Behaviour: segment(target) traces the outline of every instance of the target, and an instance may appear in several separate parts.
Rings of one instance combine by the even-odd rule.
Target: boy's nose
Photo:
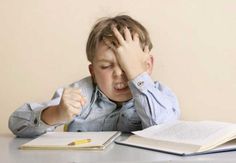
[[[124,71],[122,70],[120,66],[116,66],[114,70],[114,75],[116,76],[120,76],[124,75]]]

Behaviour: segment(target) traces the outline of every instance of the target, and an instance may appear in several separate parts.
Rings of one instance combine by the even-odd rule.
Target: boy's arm
[[[121,67],[125,73],[129,81],[129,86],[133,96],[136,110],[138,114],[142,121],[143,128],[145,128],[156,124],[160,124],[165,122],[175,120],[179,118],[180,112],[178,103],[177,99],[173,93],[166,87],[158,83],[153,82],[149,75],[151,73],[153,64],[152,57],[147,46],[142,50],[140,46],[139,36],[136,34],[131,35],[131,33],[127,27],[124,28],[124,37],[113,25],[112,29],[119,43],[118,47],[115,47],[105,40],[104,41],[107,45],[113,49],[116,55],[116,57]]]
[[[59,104],[60,104],[62,96],[64,89],[62,88],[57,90],[51,100],[48,102],[40,104],[34,103],[27,103],[20,107],[14,112],[12,114],[9,119],[9,128],[16,136],[21,137],[34,137],[42,134],[48,131],[52,131],[58,126],[64,124],[63,122],[58,121],[58,119],[53,119],[55,118],[53,114],[52,113],[57,109]],[[88,99],[88,102],[92,95],[93,90],[93,86],[91,77],[87,77],[83,79],[70,85],[70,87],[75,88],[81,88],[81,91],[84,96]],[[87,105],[90,103],[85,103]],[[42,117],[42,114],[46,114],[44,115]],[[55,123],[58,122],[60,123]]]
[[[161,84],[153,81],[149,75],[145,72],[144,72],[129,82],[129,86],[133,96],[136,110],[138,114],[141,119],[143,128],[146,128],[153,125],[160,124],[166,122],[173,121],[178,119],[180,115],[180,110],[177,98],[176,97],[172,91],[168,88]]]
[[[34,137],[42,134],[48,131],[53,131],[56,127],[60,125],[60,124],[53,125],[49,125],[45,123],[45,122],[41,120],[41,115],[43,111],[59,104],[63,90],[64,89],[58,89],[55,93],[52,99],[48,102],[40,104],[34,103],[27,103],[20,107],[14,112],[13,112],[9,118],[9,128],[16,136],[21,137]]]

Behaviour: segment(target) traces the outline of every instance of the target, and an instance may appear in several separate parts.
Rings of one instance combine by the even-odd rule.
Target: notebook
[[[107,131],[105,132],[48,132],[20,146],[20,149],[24,150],[28,149],[47,150],[64,149],[85,150],[102,150],[104,149],[116,139],[121,133],[122,132],[116,131]]]

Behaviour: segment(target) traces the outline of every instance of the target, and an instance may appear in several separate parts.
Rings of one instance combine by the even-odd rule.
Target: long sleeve
[[[59,125],[54,125],[52,126],[48,125],[41,120],[41,114],[43,110],[51,106],[54,106],[59,104],[63,89],[61,88],[56,91],[53,97],[50,101],[43,103],[40,104],[36,103],[26,103],[20,107],[14,112],[13,112],[9,118],[9,120],[8,124],[9,128],[16,136],[21,137],[34,137],[42,134],[48,131],[52,131]]]
[[[8,124],[9,128],[16,136],[21,137],[33,137],[38,136],[44,133],[49,131],[53,131],[54,129],[60,125],[63,125],[63,123],[54,125],[48,125],[44,123],[41,119],[41,114],[43,110],[51,106],[54,106],[59,105],[63,92],[63,88],[60,88],[55,92],[53,97],[52,98],[52,99],[47,102],[43,103],[27,103],[20,107],[14,112],[13,112],[9,118],[9,120]],[[91,77],[87,77],[83,79],[81,79],[81,80],[71,84],[70,87],[75,88],[80,88],[82,93],[88,100],[88,102],[91,98],[93,91],[93,86],[92,82]],[[89,103],[85,104],[88,105]]]
[[[154,82],[146,72],[144,72],[133,80],[129,82],[129,86],[133,95],[135,108],[138,114],[141,119],[143,128],[146,128],[153,125],[160,124],[165,122],[177,120],[178,119],[180,115],[180,111],[178,101],[176,97],[172,91],[170,89],[163,85],[157,82]]]

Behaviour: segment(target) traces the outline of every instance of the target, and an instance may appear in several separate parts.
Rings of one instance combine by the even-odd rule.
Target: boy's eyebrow
[[[112,60],[104,59],[100,59],[100,60],[95,61],[97,62],[112,62]]]

